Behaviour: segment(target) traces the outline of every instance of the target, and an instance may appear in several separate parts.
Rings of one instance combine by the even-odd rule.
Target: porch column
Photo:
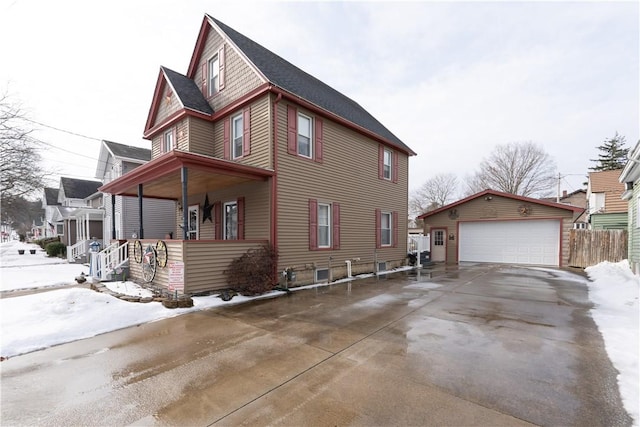
[[[86,240],[90,239],[91,235],[90,237],[91,230],[90,232],[90,214],[88,213],[85,214],[84,231],[84,239],[82,240]]]
[[[111,219],[112,225],[111,223],[112,229],[111,231],[112,239],[116,239],[117,238],[116,233],[116,221],[115,216],[116,202],[116,198],[115,194],[111,194]]]
[[[138,238],[140,239],[144,239],[143,220],[143,184],[138,184],[138,194],[139,216],[139,233]]]
[[[182,194],[182,198],[183,222],[182,230],[183,232],[183,240],[187,240],[188,236],[188,221],[189,217],[188,200],[188,173],[186,167],[182,167],[181,170]]]

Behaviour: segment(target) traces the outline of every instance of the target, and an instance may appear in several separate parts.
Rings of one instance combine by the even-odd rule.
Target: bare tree
[[[20,213],[15,210],[21,205],[19,201],[44,187],[46,174],[41,165],[41,158],[39,152],[41,143],[28,135],[33,131],[25,126],[23,113],[19,106],[11,102],[6,92],[0,95],[0,202],[2,206],[2,221],[10,221]]]
[[[412,216],[417,216],[428,211],[434,210],[451,202],[456,196],[459,185],[457,177],[454,173],[441,173],[425,181],[420,188],[413,192],[409,200],[409,208]]]
[[[479,171],[467,179],[468,194],[473,194],[488,189],[524,196],[532,196],[543,197],[549,195],[557,180],[555,161],[538,145],[531,142],[514,143],[497,146],[489,156],[480,163]]]

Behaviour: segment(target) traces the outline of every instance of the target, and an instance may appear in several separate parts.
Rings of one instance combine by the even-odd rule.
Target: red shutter
[[[160,153],[162,154],[166,152],[165,138],[165,134],[163,133],[162,132],[160,139]]]
[[[321,118],[316,117],[315,122],[315,136],[314,159],[316,162],[323,163],[323,122]]]
[[[250,142],[251,135],[250,128],[251,130],[250,117],[250,107],[244,108],[243,115],[243,156],[248,156],[251,152],[251,140]]]
[[[295,107],[288,105],[288,150],[289,154],[297,155],[297,111]]]
[[[309,199],[309,250],[317,250],[317,232],[318,228],[317,205],[317,200],[313,199]]]
[[[399,228],[398,213],[397,211],[393,211],[392,215],[393,229],[392,227],[393,234],[391,237],[392,247],[396,248],[398,245],[399,236],[398,231]]]
[[[224,119],[224,142],[223,140],[224,148],[224,159],[229,161],[230,157],[230,121],[229,117],[228,117]]]
[[[333,249],[340,249],[340,206],[337,202],[332,204],[333,212]]]
[[[225,46],[223,43],[223,46],[219,49],[218,53],[219,71],[219,89],[222,90],[225,86]]]
[[[216,201],[213,205],[214,215],[214,225],[215,229],[214,230],[215,234],[214,238],[217,239],[222,239],[221,223],[222,209],[221,203],[220,201]]]
[[[392,165],[393,163],[392,170],[392,182],[397,183],[398,181],[398,169],[399,157],[397,152],[392,152],[392,158],[393,160]]]
[[[208,76],[208,67],[206,61],[202,66],[202,87],[201,85],[202,92],[205,97],[208,97],[208,90],[207,86]]]
[[[245,198],[240,196],[237,200],[237,232],[238,240],[244,240],[245,238],[244,234],[245,228]]]
[[[379,169],[379,179],[384,179],[384,147],[381,145],[379,145],[379,165],[378,163]]]
[[[375,213],[375,218],[376,244],[376,248],[379,249],[381,248],[381,210],[376,208]]]

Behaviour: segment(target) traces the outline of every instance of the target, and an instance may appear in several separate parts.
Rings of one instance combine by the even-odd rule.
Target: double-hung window
[[[298,154],[303,157],[312,158],[312,120],[311,118],[299,113],[298,116],[298,133],[297,140]]]
[[[385,149],[384,148],[383,159],[383,178],[389,180],[393,179],[392,178],[392,159],[393,155],[392,151]]]
[[[243,156],[243,114],[241,113],[232,118],[232,136],[231,140],[232,148],[232,153],[233,159],[235,159]]]
[[[174,129],[171,129],[164,132],[163,141],[162,151],[164,152],[168,152],[172,150],[173,150],[175,144],[174,137]]]
[[[392,225],[392,214],[389,212],[381,212],[380,219],[380,230],[381,246],[390,246],[392,243],[391,227]]]
[[[224,204],[224,223],[223,227],[224,231],[224,240],[238,240],[238,206],[237,202],[229,202]]]
[[[328,204],[318,203],[318,223],[317,238],[318,248],[327,248],[331,247],[331,206]]]
[[[332,203],[320,202],[316,199],[309,199],[309,250],[335,249],[340,249],[340,207],[339,203]]]
[[[219,62],[219,57],[217,53],[216,55],[209,60],[208,65],[208,78],[209,96],[212,96],[220,90],[220,85],[219,87],[220,82],[219,75],[220,71]]]

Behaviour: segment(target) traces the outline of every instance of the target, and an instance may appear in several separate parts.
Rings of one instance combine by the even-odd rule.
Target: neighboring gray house
[[[139,234],[137,217],[139,217],[139,203],[137,197],[113,196],[103,193],[101,205],[105,212],[102,234],[105,242],[117,239],[127,239]],[[96,177],[105,184],[148,162],[151,158],[151,150],[102,140],[96,173]],[[144,232],[145,238],[156,239],[163,239],[176,228],[175,211],[175,202],[171,200],[145,198],[143,202],[143,216],[145,227]],[[112,211],[112,197],[115,197],[115,215]]]
[[[64,234],[64,226],[62,216],[60,211],[61,203],[58,202],[58,198],[59,188],[54,188],[46,187],[43,192],[42,203],[42,208],[44,211],[43,229],[41,237],[52,237],[59,236]]]
[[[621,184],[625,186],[621,197],[628,205],[627,211],[628,231],[628,259],[631,269],[636,275],[640,274],[640,140],[629,153],[628,160],[618,179]]]
[[[63,222],[63,232],[60,238],[69,248],[76,245],[85,245],[93,236],[102,241],[102,224],[104,213],[100,205],[100,194],[97,189],[103,184],[99,181],[84,180],[66,177],[61,177],[57,200],[61,206],[57,206],[58,214],[56,218],[56,223]]]

